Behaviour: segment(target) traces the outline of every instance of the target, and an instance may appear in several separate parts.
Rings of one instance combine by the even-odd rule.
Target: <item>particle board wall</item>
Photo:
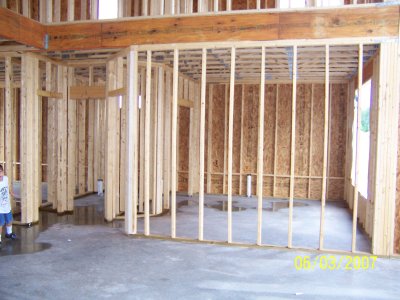
[[[178,186],[178,191],[188,191],[188,182],[189,160],[189,139],[190,117],[190,108],[180,106],[179,108],[178,106],[179,114],[179,162],[178,175],[179,173]]]
[[[297,85],[296,126],[295,181],[295,198],[301,198],[320,199],[322,190],[323,138],[324,110],[324,84],[302,84]],[[264,181],[263,196],[288,197],[290,184],[291,113],[292,99],[292,84],[266,84],[265,92],[264,131]],[[252,188],[253,194],[256,189],[257,155],[257,130],[259,91],[259,84],[236,84],[235,89],[233,166],[233,194],[240,194],[240,184],[242,184],[241,195],[246,193],[246,174],[252,174]],[[329,179],[328,190],[328,200],[335,200],[343,199],[344,189],[344,174],[345,156],[347,84],[331,84],[331,91],[330,136],[329,151],[329,176],[334,178]],[[208,117],[210,104],[212,105],[211,184],[211,193],[223,193],[223,174],[224,168],[224,141],[227,137],[224,121],[226,117],[225,102],[226,84],[213,84],[207,86],[208,91],[212,85],[212,97],[207,93],[206,121]],[[209,126],[206,126],[206,138],[208,135]],[[277,147],[277,157],[273,156]],[[273,171],[276,163],[276,173]],[[206,167],[208,161],[206,155]]]

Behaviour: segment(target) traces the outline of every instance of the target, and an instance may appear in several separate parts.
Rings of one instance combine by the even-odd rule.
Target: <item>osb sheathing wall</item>
[[[321,195],[323,155],[323,142],[324,104],[325,91],[324,84],[298,84],[297,89],[295,179],[295,197],[300,198],[319,199]],[[265,89],[264,136],[264,196],[289,197],[290,167],[291,116],[292,84],[267,84]],[[246,175],[252,175],[252,190],[254,195],[256,188],[257,156],[257,132],[259,85],[255,84],[236,84],[235,89],[234,116],[233,165],[233,194],[238,195],[246,195]],[[210,187],[206,185],[207,193],[220,194],[226,193],[227,179],[227,122],[229,86],[225,84],[211,84],[207,86],[205,162],[205,177],[209,176],[207,183],[211,183]],[[344,196],[344,184],[346,133],[346,110],[348,95],[348,84],[332,84],[330,88],[329,147],[329,159],[328,200],[342,200]],[[183,167],[187,165],[188,142],[182,142],[188,135],[189,116],[185,108],[180,108],[179,123],[179,162],[180,170],[184,171]],[[179,185],[179,191],[185,191],[186,185]],[[211,136],[212,144],[208,140]]]

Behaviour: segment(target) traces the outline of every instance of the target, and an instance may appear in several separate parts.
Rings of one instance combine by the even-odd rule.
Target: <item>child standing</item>
[[[0,247],[1,245],[1,237],[2,229],[3,225],[6,225],[6,232],[5,237],[9,239],[16,239],[16,234],[12,232],[12,221],[13,219],[11,209],[10,198],[10,194],[15,197],[12,191],[12,188],[9,192],[8,177],[4,175],[3,165],[0,165]]]

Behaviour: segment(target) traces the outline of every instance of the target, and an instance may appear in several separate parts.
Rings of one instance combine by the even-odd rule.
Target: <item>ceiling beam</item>
[[[294,39],[319,39],[365,37],[399,37],[399,5],[376,6],[328,9],[305,10],[286,12],[252,12],[246,13],[174,17],[129,19],[109,21],[97,21],[55,24],[44,25],[24,17],[4,8],[0,8],[0,36],[10,39],[23,44],[53,51],[111,48],[123,48],[131,45],[231,41],[266,41]],[[45,38],[48,33],[48,45],[45,45]]]
[[[36,21],[23,16],[12,11],[4,8],[0,8],[0,37],[15,41],[24,45],[30,46],[41,49],[45,49],[45,39],[46,27],[40,23]]]

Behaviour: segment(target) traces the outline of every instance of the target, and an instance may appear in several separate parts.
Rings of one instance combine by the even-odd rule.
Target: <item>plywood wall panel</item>
[[[179,150],[179,166],[178,170],[187,172],[189,170],[188,166],[189,166],[189,139],[190,117],[190,109],[185,107],[179,107],[179,146],[178,144]]]
[[[258,135],[257,137],[258,129],[258,114],[259,92],[259,85],[244,85],[244,100],[243,133],[243,159],[242,157],[243,166],[242,171],[245,173],[257,173],[257,153]]]
[[[310,182],[310,199],[321,199],[322,189],[322,179],[311,179]]]
[[[344,198],[344,179],[330,179],[329,181],[328,179],[328,184],[329,188],[327,198],[329,200],[343,200]]]
[[[276,196],[285,198],[289,197],[290,182],[290,178],[277,177],[276,180]]]
[[[225,107],[224,103],[225,95],[225,85],[214,85],[212,101],[213,108],[212,109],[212,172],[217,172],[224,173],[224,141],[225,127],[224,129]],[[222,180],[221,183],[222,186]]]
[[[232,169],[233,173],[240,173],[240,160],[241,138],[241,119],[242,89],[242,85],[235,85],[234,113],[233,130],[233,165]],[[238,187],[239,189],[239,184]]]
[[[274,174],[274,160],[275,138],[275,127],[276,105],[276,99],[277,85],[266,85],[265,92],[265,100],[264,127],[264,161],[263,165],[265,174]]]
[[[213,174],[211,177],[211,182],[212,187],[211,192],[213,194],[223,194],[223,175],[217,175]]]
[[[312,110],[313,117],[312,132],[312,144],[311,167],[311,176],[322,176],[323,162],[324,135],[324,109],[325,87],[323,84],[315,84],[314,87],[313,105]],[[321,195],[317,196],[321,198]]]
[[[278,149],[277,154],[277,175],[290,175],[290,167],[291,145],[291,120],[292,94],[292,85],[286,84],[282,84],[279,88],[278,120],[277,125],[278,125],[277,136],[277,145]]]
[[[347,84],[333,84],[331,88],[331,110],[330,114],[331,118],[330,131],[329,158],[329,176],[334,177],[344,177],[345,171],[346,130],[346,124],[345,120],[346,112],[347,94],[348,88]]]
[[[294,197],[297,198],[307,198],[308,196],[308,179],[298,178],[296,178],[294,184]]]
[[[309,158],[310,142],[310,126],[311,118],[310,114],[311,98],[311,84],[298,84],[296,94],[297,94],[296,107],[296,115],[295,152],[295,175],[301,175],[305,176],[308,175]]]
[[[272,197],[273,195],[273,177],[269,176],[264,176],[263,181],[263,197]]]

